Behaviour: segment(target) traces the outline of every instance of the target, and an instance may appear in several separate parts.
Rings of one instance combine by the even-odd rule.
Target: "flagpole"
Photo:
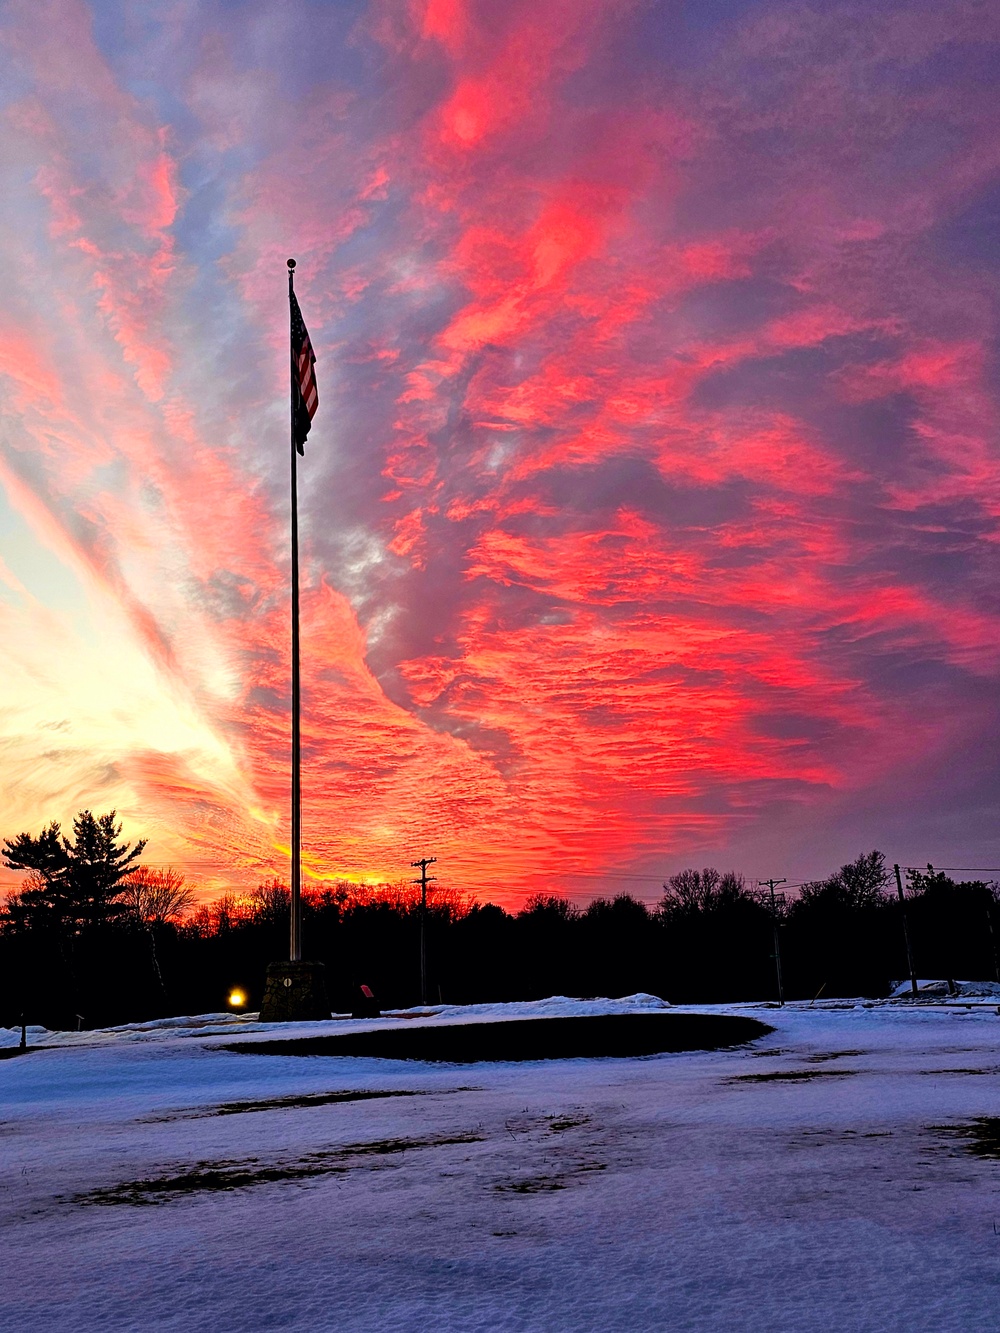
[[[297,460],[319,403],[313,368],[316,358],[294,292],[295,259],[287,260],[290,328],[290,511],[291,569],[291,755],[290,924],[289,961],[269,963],[259,1015],[262,1022],[324,1021],[331,1017],[323,962],[302,962],[301,862],[300,609],[298,529]]]
[[[290,889],[290,962],[301,961],[301,794],[300,771],[301,756],[300,733],[300,656],[298,523],[297,500],[297,454],[295,434],[296,399],[295,367],[292,363],[290,393],[290,443],[291,557],[291,866]],[[290,258],[287,262],[288,274],[289,315],[291,324],[295,260]]]

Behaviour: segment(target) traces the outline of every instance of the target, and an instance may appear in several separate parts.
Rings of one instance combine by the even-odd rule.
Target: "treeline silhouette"
[[[670,876],[655,907],[624,894],[595,900],[581,911],[556,895],[535,895],[516,913],[439,888],[431,894],[426,919],[431,1000],[458,1003],[536,999],[555,994],[614,997],[645,990],[677,1003],[776,999],[774,940],[776,922],[787,998],[882,995],[907,973],[901,909],[882,854],[874,850],[776,904],[734,872],[689,869]],[[123,844],[114,811],[99,817],[83,810],[66,838],[57,824],[4,842],[6,866],[25,872],[21,888],[8,896],[0,914],[0,1024],[39,1023],[49,1027],[90,1027],[226,1009],[233,988],[244,990],[249,1011],[259,1006],[267,963],[287,956],[288,889],[277,879],[199,907],[178,873],[140,865],[144,843]],[[342,883],[304,892],[303,927],[307,956],[326,964],[334,1009],[348,1011],[361,983],[369,985],[383,1009],[419,1003],[419,895],[410,884],[367,886]],[[996,942],[1000,886],[983,881],[959,882],[931,870],[907,873],[905,908],[917,971],[923,977],[1000,979]]]

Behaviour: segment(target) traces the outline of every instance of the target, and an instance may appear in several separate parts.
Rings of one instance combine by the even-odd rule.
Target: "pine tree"
[[[75,817],[72,841],[62,835],[58,821],[50,824],[36,837],[24,832],[3,843],[3,860],[9,868],[28,871],[28,881],[10,905],[9,913],[17,925],[53,931],[61,935],[90,930],[117,918],[130,907],[122,898],[122,880],[137,868],[134,864],[146,846],[146,839],[131,845],[120,842],[121,824],[115,824],[115,811],[96,817],[86,809]]]

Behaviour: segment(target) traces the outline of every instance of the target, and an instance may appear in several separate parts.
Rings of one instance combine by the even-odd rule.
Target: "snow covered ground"
[[[429,1330],[751,1330],[769,1333],[995,1330],[1000,1326],[1000,1162],[996,1126],[963,1129],[1000,1112],[1000,1021],[995,1000],[719,1007],[697,1011],[743,1013],[774,1025],[775,1033],[745,1049],[621,1059],[453,1066],[367,1059],[254,1056],[220,1049],[233,1034],[308,1035],[388,1024],[657,1010],[660,1002],[639,995],[626,1002],[548,1000],[537,1005],[450,1007],[373,1021],[271,1026],[224,1014],[73,1035],[28,1032],[34,1053],[0,1061],[1,1329],[13,1333],[140,1329],[222,1333]],[[0,1045],[16,1045],[20,1033],[0,1031]]]

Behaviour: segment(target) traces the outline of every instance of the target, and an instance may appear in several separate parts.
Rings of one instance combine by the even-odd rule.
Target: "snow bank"
[[[953,991],[946,979],[926,980],[917,978],[918,994],[932,996],[970,996],[979,997],[1000,996],[1000,983],[989,981],[955,981]],[[911,981],[908,980],[892,984],[890,998],[905,998],[912,995]]]
[[[0,1028],[0,1049],[7,1049],[20,1045],[21,1029],[19,1025],[10,1029]],[[26,1025],[26,1039],[29,1045],[38,1044],[39,1040],[51,1035],[46,1028],[35,1025]]]
[[[26,1028],[29,1046],[88,1046],[159,1041],[178,1037],[268,1033],[304,1035],[328,1033],[334,1023],[339,1031],[361,1030],[375,1026],[382,1027],[415,1020],[443,1020],[449,1023],[468,1023],[541,1017],[573,1017],[646,1012],[670,1008],[669,1003],[651,994],[639,993],[627,997],[583,999],[555,996],[536,1001],[465,1005],[418,1006],[410,1009],[386,1012],[381,1019],[351,1019],[349,1015],[335,1015],[331,1020],[296,1023],[260,1023],[258,1013],[213,1013],[163,1018],[105,1028],[79,1031],[53,1031],[33,1025]],[[0,1029],[0,1048],[18,1045],[20,1040],[20,1028]]]
[[[535,1001],[486,1003],[469,1005],[445,1005],[418,1007],[407,1010],[387,1011],[385,1017],[410,1019],[425,1018],[440,1018],[452,1021],[481,1022],[511,1020],[527,1018],[604,1016],[619,1013],[632,1013],[671,1008],[667,1001],[648,993],[637,993],[620,999],[595,998],[581,999],[563,996],[554,996]]]

